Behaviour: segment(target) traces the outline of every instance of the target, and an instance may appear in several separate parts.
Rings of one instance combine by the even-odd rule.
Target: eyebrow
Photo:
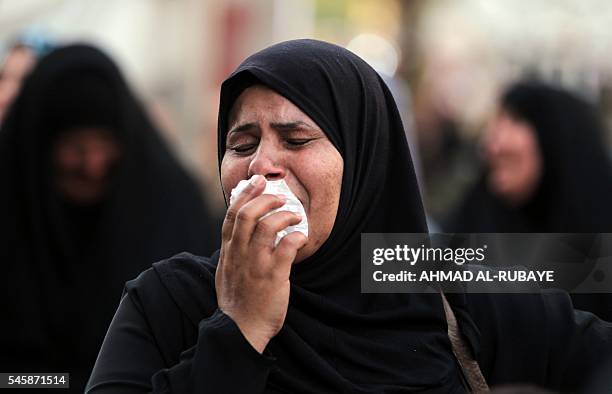
[[[277,122],[269,124],[271,127],[279,131],[289,131],[297,129],[318,130],[318,128],[311,125],[305,122],[301,121],[295,121],[291,122],[287,122],[281,123]]]
[[[295,121],[291,122],[274,122],[269,125],[273,128],[278,131],[285,132],[302,129],[307,130],[319,131],[319,128],[309,124],[303,121]],[[236,133],[248,131],[254,129],[258,129],[259,127],[258,123],[249,122],[233,127],[227,134]]]
[[[228,134],[243,132],[248,131],[252,129],[258,128],[258,125],[255,123],[247,123],[236,126],[229,131]]]

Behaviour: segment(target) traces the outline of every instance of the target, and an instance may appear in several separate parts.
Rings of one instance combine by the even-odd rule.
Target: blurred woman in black
[[[559,88],[536,82],[522,82],[510,87],[501,98],[500,109],[484,136],[483,143],[486,172],[468,193],[443,230],[449,232],[603,233],[612,231],[612,163],[605,148],[605,130],[596,109],[585,100]],[[612,298],[609,294],[593,295],[574,294],[572,298],[576,308],[588,310],[607,320],[612,320]]]
[[[158,260],[181,251],[209,254],[214,247],[211,235],[215,234],[198,187],[174,158],[132,93],[112,60],[95,48],[81,44],[58,49],[43,58],[25,82],[0,130],[0,240],[2,323],[0,327],[0,370],[4,372],[71,372],[71,390],[82,392],[125,281]]]

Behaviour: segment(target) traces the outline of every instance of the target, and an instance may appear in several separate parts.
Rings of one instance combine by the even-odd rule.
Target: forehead
[[[230,110],[229,117],[229,124],[230,128],[236,123],[260,121],[305,120],[311,119],[289,100],[272,90],[262,85],[255,85],[244,90],[237,99]]]

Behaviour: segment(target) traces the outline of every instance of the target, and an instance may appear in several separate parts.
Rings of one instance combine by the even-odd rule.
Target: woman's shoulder
[[[142,313],[149,318],[158,317],[162,319],[166,316],[179,312],[185,316],[196,325],[204,318],[211,315],[217,308],[215,285],[215,275],[218,252],[209,257],[198,256],[184,252],[155,263],[136,278],[126,283],[125,291],[140,308]]]

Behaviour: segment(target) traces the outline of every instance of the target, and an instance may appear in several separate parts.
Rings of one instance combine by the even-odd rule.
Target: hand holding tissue
[[[281,239],[292,232],[299,231],[308,237],[308,223],[306,214],[302,204],[288,186],[284,179],[271,181],[266,180],[266,185],[263,194],[281,195],[286,198],[286,203],[281,207],[270,212],[261,218],[260,220],[278,211],[288,211],[297,213],[301,215],[302,221],[296,225],[288,227],[278,232],[275,242],[275,246],[277,246]],[[248,185],[251,179],[240,181],[236,187],[231,191],[230,200],[231,205],[235,200],[244,190]]]

